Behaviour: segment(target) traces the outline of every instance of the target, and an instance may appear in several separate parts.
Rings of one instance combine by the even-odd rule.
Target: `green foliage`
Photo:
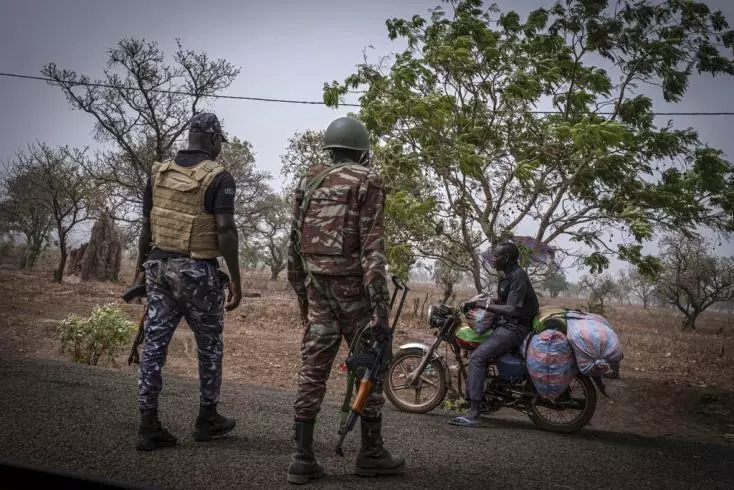
[[[129,343],[137,328],[135,324],[125,319],[120,309],[113,304],[97,305],[89,317],[84,318],[72,313],[58,323],[57,329],[61,352],[71,355],[73,362],[93,365],[97,365],[103,355],[111,362],[122,347]]]
[[[556,272],[548,277],[543,281],[542,286],[550,291],[551,297],[556,297],[562,292],[568,290],[569,284],[565,276],[562,272]]]
[[[410,258],[409,248],[457,267],[470,267],[476,279],[482,273],[476,252],[527,221],[537,224],[536,240],[548,244],[565,235],[578,248],[568,253],[581,258],[593,274],[604,271],[612,258],[622,259],[652,273],[660,266],[655,257],[642,255],[641,246],[658,232],[709,227],[727,233],[734,231],[734,171],[719,151],[703,144],[694,130],[655,125],[651,98],[638,92],[643,84],[661,91],[664,99],[676,103],[685,94],[690,77],[698,73],[734,75],[734,62],[730,59],[734,37],[722,15],[702,3],[682,0],[625,2],[612,10],[604,0],[572,0],[531,12],[524,20],[519,14],[485,7],[480,0],[462,0],[434,9],[430,18],[387,19],[388,37],[407,41],[409,48],[392,56],[392,65],[363,63],[342,82],[324,83],[324,102],[337,107],[348,92],[361,91],[359,116],[378,143],[379,168],[391,184],[391,193],[404,193],[394,203],[415,202],[415,206],[392,205],[387,213],[403,258]],[[609,246],[604,232],[617,229],[620,247]],[[552,104],[551,114],[533,113],[537,106]]]

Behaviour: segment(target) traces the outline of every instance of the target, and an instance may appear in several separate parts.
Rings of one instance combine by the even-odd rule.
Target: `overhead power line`
[[[322,101],[314,101],[246,96],[211,94],[203,95],[190,92],[160,89],[149,89],[148,92],[178,95],[195,96],[218,99],[242,100],[294,104],[317,105],[327,105]],[[143,91],[138,87],[115,85],[98,82],[67,81],[59,82],[51,78],[11,73],[0,72],[0,76],[49,82],[58,85],[63,84],[71,86],[83,86],[114,89],[118,90]],[[724,112],[653,112],[652,115],[657,116],[734,116],[734,112]],[[528,111],[534,114],[555,114],[559,111],[537,111]],[[339,106],[360,107],[360,104],[346,103],[340,103]],[[610,115],[615,114],[612,112],[597,112],[598,115]]]
[[[154,93],[160,93],[176,95],[196,96],[220,99],[250,100],[254,101],[317,105],[325,105],[324,101],[312,101],[270,98],[242,96],[235,96],[212,94],[203,95],[190,92],[160,89],[149,89],[148,91]],[[0,76],[43,81],[49,82],[60,85],[61,83],[72,86],[83,86],[105,88],[120,90],[141,91],[140,87],[133,87],[107,84],[98,82],[69,81],[59,82],[53,79],[45,77],[26,75],[0,72]],[[339,105],[359,107],[359,104],[341,104]]]

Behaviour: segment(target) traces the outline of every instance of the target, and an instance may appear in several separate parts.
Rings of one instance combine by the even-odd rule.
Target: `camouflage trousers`
[[[308,325],[303,337],[300,350],[302,365],[298,374],[298,386],[296,400],[294,406],[296,420],[311,420],[316,418],[326,392],[326,384],[343,338],[350,346],[356,336],[372,319],[372,310],[369,297],[363,286],[363,278],[359,276],[331,276],[315,275],[321,290],[332,299],[331,304],[328,298],[323,295],[307,280],[307,291],[309,304],[308,317]],[[375,387],[369,396],[364,411],[365,417],[370,418],[379,416],[385,401],[381,382]],[[391,348],[380,372],[380,379],[385,379],[392,357]],[[369,331],[358,340],[366,344],[372,339]]]
[[[169,345],[180,320],[184,318],[194,334],[197,346],[201,404],[209,405],[218,402],[222,375],[224,304],[224,279],[213,264],[204,261],[185,258],[169,258],[144,262],[148,303],[144,326],[144,337],[140,359],[138,383],[139,393],[139,406],[141,410],[157,408],[159,395],[162,389],[162,369],[165,364]]]

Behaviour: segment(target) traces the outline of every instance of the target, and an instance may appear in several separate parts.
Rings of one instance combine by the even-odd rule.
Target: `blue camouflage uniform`
[[[219,269],[218,257],[222,255],[218,249],[215,213],[234,213],[235,182],[231,174],[211,159],[207,152],[194,149],[180,150],[172,161],[155,163],[145,189],[143,201],[143,212],[151,227],[152,246],[143,263],[148,304],[144,321],[144,331],[138,377],[138,403],[142,415],[138,449],[147,450],[176,443],[175,437],[162,428],[157,418],[158,401],[162,386],[162,373],[171,340],[180,321],[184,318],[194,334],[197,346],[200,387],[200,410],[195,437],[199,441],[231,431],[236,422],[217,414],[222,376],[225,289],[228,277]],[[189,128],[191,132],[222,133],[216,115],[204,113],[193,118]]]

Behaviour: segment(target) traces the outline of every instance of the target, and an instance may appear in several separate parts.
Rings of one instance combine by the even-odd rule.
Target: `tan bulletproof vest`
[[[196,259],[206,259],[215,258],[222,255],[218,247],[216,220],[214,215],[205,211],[205,195],[207,188],[217,174],[225,169],[219,164],[210,160],[205,160],[192,167],[179,166],[174,161],[170,160],[162,163],[156,161],[151,172],[152,199],[153,205],[150,216],[153,245],[163,250],[180,253]]]

